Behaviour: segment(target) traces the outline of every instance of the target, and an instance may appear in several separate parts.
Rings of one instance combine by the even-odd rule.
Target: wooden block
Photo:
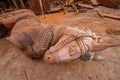
[[[92,9],[95,8],[91,5],[78,3],[78,6],[86,8]]]

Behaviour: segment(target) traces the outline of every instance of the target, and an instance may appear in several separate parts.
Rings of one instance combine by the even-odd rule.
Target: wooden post
[[[23,0],[19,0],[22,8],[25,9],[26,8],[24,4]]]
[[[42,14],[42,9],[40,4],[40,0],[28,0],[29,5],[31,10],[35,12],[37,14]],[[42,2],[43,8],[45,13],[46,12],[49,10],[50,10],[50,5],[49,0],[41,0]]]
[[[42,13],[42,14],[44,17],[45,19],[45,12],[44,12],[42,0],[39,0],[40,5]]]
[[[28,0],[28,2],[30,9],[34,12],[36,13],[34,14],[42,14],[40,5],[39,4],[39,0]]]
[[[50,0],[41,0],[43,4],[44,11],[46,12],[50,10]]]
[[[13,3],[15,7],[15,9],[18,9],[18,6],[16,0],[13,0]]]

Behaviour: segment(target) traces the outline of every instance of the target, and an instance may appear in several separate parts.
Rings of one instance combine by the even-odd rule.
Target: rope
[[[40,44],[36,52],[38,52],[43,48],[47,50],[52,41],[53,37],[53,34],[51,30],[50,29],[46,29],[42,35],[40,40],[39,43]]]
[[[84,36],[76,37],[73,35],[71,35],[71,36],[64,40],[55,47],[55,50],[49,52],[51,52],[52,53],[57,51],[65,46],[71,42],[78,39],[85,37],[93,37],[88,35]],[[83,42],[82,41],[82,43],[83,43]]]

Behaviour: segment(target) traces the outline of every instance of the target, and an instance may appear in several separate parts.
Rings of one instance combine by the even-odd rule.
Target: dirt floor
[[[94,60],[86,61],[82,61],[79,59],[72,62],[67,63],[55,64],[54,65],[52,64],[45,63],[43,59],[37,60],[32,60],[21,53],[22,52],[18,49],[15,50],[15,45],[14,47],[10,47],[11,44],[7,44],[9,43],[2,41],[0,47],[1,50],[2,46],[5,46],[4,50],[0,52],[0,80],[120,80],[120,47],[109,48],[109,49],[102,51],[104,57],[106,57],[107,58],[103,61],[92,61]],[[63,26],[76,27],[87,28],[95,32],[99,35],[103,36],[104,40],[112,42],[116,44],[120,44],[120,21],[118,20],[107,18],[103,18],[99,17],[99,16],[95,10],[89,10],[89,11],[85,13],[81,13],[77,14],[73,12],[67,13],[64,16],[62,12],[60,13],[45,15],[45,19],[44,20],[43,16],[39,16],[40,19],[42,23],[51,24],[53,24],[57,26]],[[120,16],[120,10],[117,10],[109,8],[103,7],[99,7],[103,12],[115,15]]]

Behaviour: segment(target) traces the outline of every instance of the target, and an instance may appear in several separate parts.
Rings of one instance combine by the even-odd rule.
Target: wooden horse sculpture
[[[20,10],[12,12],[11,12],[0,15],[0,24],[3,24],[9,31],[11,28],[11,32],[10,34],[6,39],[13,43],[15,45],[22,50],[23,53],[32,58],[39,58],[42,56],[44,56],[44,60],[49,63],[55,63],[66,62],[71,61],[76,59],[81,58],[88,60],[93,59],[97,60],[101,60],[103,59],[99,54],[99,52],[107,48],[115,46],[114,44],[106,42],[101,42],[101,38],[94,33],[89,30],[85,30],[76,28],[68,27],[63,27],[46,25],[41,23],[40,22],[38,18],[34,13],[29,10]]]

